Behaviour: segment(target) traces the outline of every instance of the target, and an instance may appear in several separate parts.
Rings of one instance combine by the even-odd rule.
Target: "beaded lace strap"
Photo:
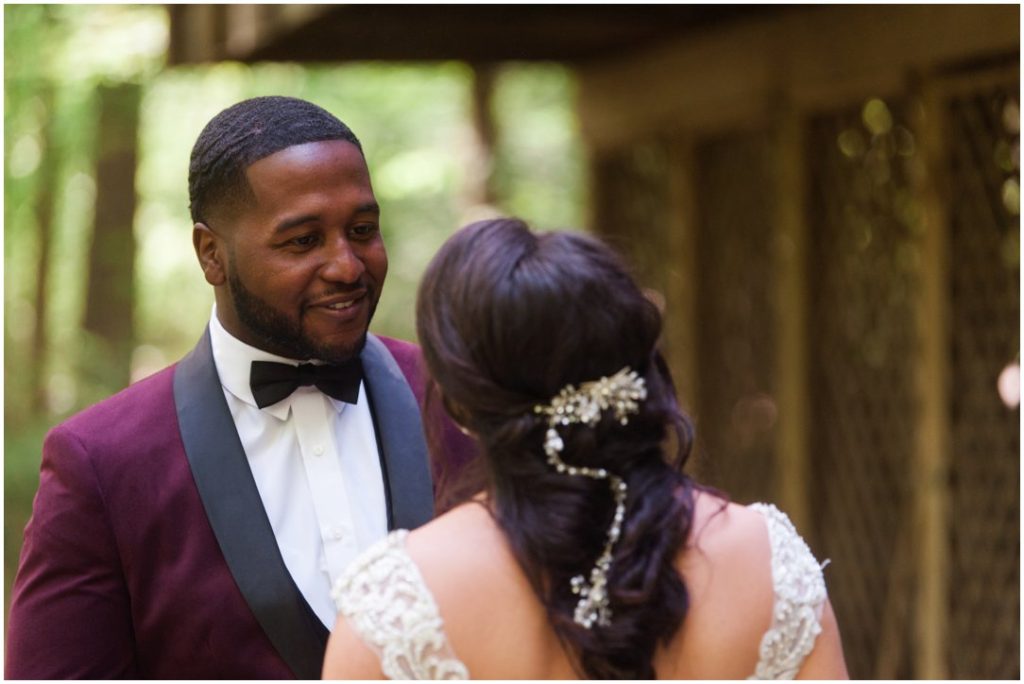
[[[468,679],[468,672],[464,664],[457,659],[448,642],[437,606],[417,567],[405,550],[404,541],[408,531],[399,529],[369,548],[347,568],[333,589],[332,596],[339,610],[359,636],[380,658],[382,671],[389,679]]]
[[[821,566],[817,561],[786,515],[770,504],[757,503],[750,506],[765,517],[769,533],[771,549],[771,566],[775,598],[771,625],[760,644],[758,665],[750,679],[791,679],[795,677],[806,657],[812,650],[817,636],[821,631],[820,618],[827,595]]]

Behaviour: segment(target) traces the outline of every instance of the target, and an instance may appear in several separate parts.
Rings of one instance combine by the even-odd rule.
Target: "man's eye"
[[[317,236],[312,234],[297,237],[291,240],[291,243],[296,246],[306,248],[314,246],[317,241]]]
[[[369,237],[375,234],[378,230],[378,226],[375,224],[357,224],[351,228],[351,234],[356,237]]]

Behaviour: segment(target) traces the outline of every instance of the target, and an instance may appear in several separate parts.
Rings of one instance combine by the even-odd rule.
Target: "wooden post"
[[[682,408],[693,417],[697,413],[700,384],[699,364],[697,356],[697,281],[696,236],[697,226],[693,144],[690,136],[676,135],[669,138],[668,188],[669,202],[665,241],[666,253],[661,257],[665,269],[664,280],[666,304],[663,342],[666,358],[673,372]]]
[[[948,181],[943,164],[945,158],[944,115],[938,93],[922,79],[910,91],[917,95],[921,105],[911,123],[919,138],[919,158],[914,180],[916,196],[921,208],[921,229],[917,232],[921,264],[919,297],[915,322],[921,351],[915,360],[914,377],[920,412],[915,431],[913,463],[916,577],[914,677],[929,679],[943,679],[949,676],[947,649],[950,554],[948,535],[950,432],[950,365],[948,220],[944,203],[944,188]]]
[[[806,223],[803,137],[798,112],[787,102],[783,101],[776,107],[775,156],[777,163],[776,241],[775,245],[777,334],[776,355],[777,398],[779,419],[775,446],[778,478],[779,504],[784,507],[797,529],[812,530],[809,497],[809,364],[807,339],[808,323],[808,228]]]

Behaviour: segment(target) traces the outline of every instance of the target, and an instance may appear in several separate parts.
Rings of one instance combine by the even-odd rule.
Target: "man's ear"
[[[193,243],[195,251],[206,280],[210,284],[216,287],[226,284],[225,255],[223,241],[209,227],[202,223],[195,223],[193,229]]]

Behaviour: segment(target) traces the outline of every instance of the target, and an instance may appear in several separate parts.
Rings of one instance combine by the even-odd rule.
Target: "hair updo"
[[[447,241],[428,266],[417,295],[417,330],[426,363],[451,415],[479,439],[495,517],[578,672],[590,678],[654,678],[653,658],[657,645],[666,643],[679,627],[688,607],[688,594],[674,562],[692,522],[694,484],[680,471],[690,451],[692,428],[677,406],[672,379],[657,347],[662,324],[659,310],[637,286],[620,258],[598,239],[564,231],[536,235],[519,219],[498,219],[470,224]],[[588,573],[601,552],[615,507],[606,482],[560,474],[546,462],[542,447],[547,421],[533,407],[548,403],[563,387],[610,376],[628,365],[646,380],[647,397],[625,427],[608,414],[594,427],[579,425],[558,427],[565,444],[561,457],[566,464],[606,469],[622,478],[629,486],[622,535],[614,546],[608,586],[612,624],[585,629],[572,620],[577,598],[569,589],[572,576]],[[665,459],[667,428],[673,429],[677,450],[671,464]]]

